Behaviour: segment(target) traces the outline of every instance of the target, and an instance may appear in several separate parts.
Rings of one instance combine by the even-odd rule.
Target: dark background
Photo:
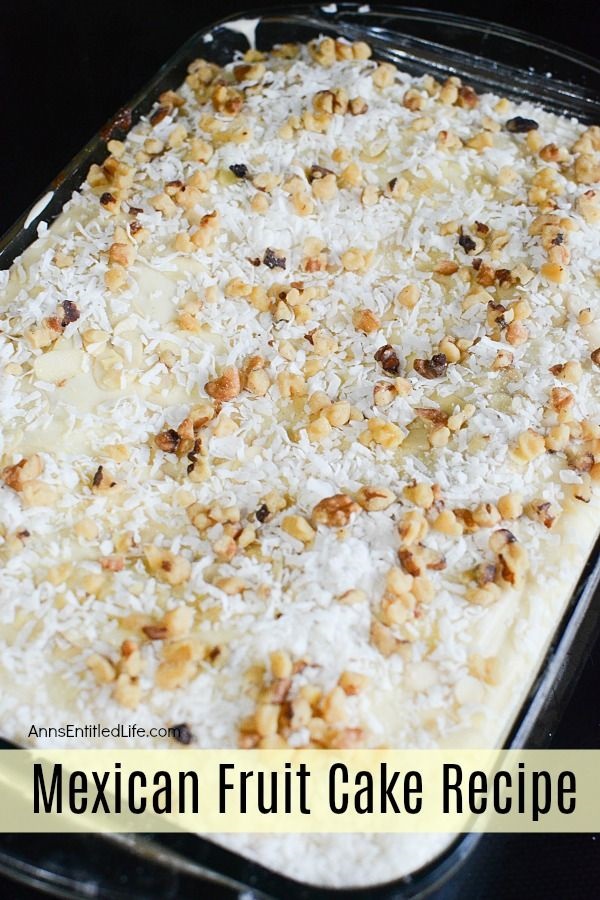
[[[0,11],[0,234],[28,207],[66,163],[116,110],[123,104],[192,33],[209,22],[244,8],[244,2],[199,2],[192,0],[102,0],[92,3],[69,0],[1,0]],[[435,900],[534,900],[600,897],[600,840],[597,835],[485,836],[472,856],[449,885],[434,895]],[[422,0],[415,5],[472,15],[528,30],[597,57],[600,44],[600,14],[597,1],[573,0],[566,2],[530,2],[526,0],[464,0],[458,3]],[[551,743],[556,748],[600,748],[600,641],[590,655],[583,674]],[[23,900],[40,896],[0,878],[0,897]],[[210,886],[197,897],[216,899],[219,894]]]

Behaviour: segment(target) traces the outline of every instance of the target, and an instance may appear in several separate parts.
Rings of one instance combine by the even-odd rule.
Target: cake
[[[57,726],[71,725],[68,747],[367,747],[489,747],[501,745],[542,661],[598,533],[600,510],[593,488],[600,475],[598,280],[600,276],[600,130],[528,103],[477,92],[458,78],[414,77],[372,57],[368,44],[327,38],[247,53],[223,68],[198,58],[178,91],[167,90],[123,141],[113,140],[59,216],[0,277],[0,562],[1,711],[4,736],[26,746],[66,746]],[[297,879],[331,885],[367,884],[407,874],[449,842],[448,836],[336,835],[235,836],[218,840]],[[100,736],[84,725],[137,724],[135,737]]]

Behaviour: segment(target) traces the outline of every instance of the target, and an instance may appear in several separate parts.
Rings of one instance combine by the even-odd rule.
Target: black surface
[[[160,3],[125,0],[105,0],[95,3],[66,0],[4,0],[0,6],[0,83],[2,87],[0,110],[0,232],[5,230],[100,126],[139,88],[191,33],[208,22],[251,4],[239,2],[202,3],[191,0],[164,0]],[[600,836],[484,836],[475,852],[451,883],[432,896],[437,900],[587,899],[600,896]],[[597,57],[600,44],[600,19],[597,2],[527,2],[523,0],[464,0],[460,3],[422,1],[416,5],[473,15],[535,32]],[[564,748],[600,748],[600,641],[591,654],[583,675],[551,744]],[[40,897],[39,893],[0,878],[0,899],[21,900]],[[230,897],[211,886],[197,893],[198,898]],[[268,0],[258,0],[257,5],[268,6]]]

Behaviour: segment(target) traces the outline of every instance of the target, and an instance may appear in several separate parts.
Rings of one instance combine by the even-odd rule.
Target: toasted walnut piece
[[[463,143],[460,137],[451,131],[445,129],[440,131],[437,136],[436,143],[437,148],[441,150],[454,150],[463,146]]]
[[[177,210],[177,206],[171,198],[166,192],[151,197],[149,202],[152,207],[166,217],[170,218],[174,216]]]
[[[585,220],[589,224],[596,224],[600,223],[600,193],[595,190],[588,190],[578,198],[575,205],[577,211]]]
[[[95,653],[88,657],[86,661],[86,665],[93,674],[98,682],[102,684],[107,684],[112,682],[116,679],[117,675],[114,665],[105,656]]]
[[[433,270],[434,273],[444,276],[449,276],[454,274],[458,271],[459,267],[458,263],[453,260],[446,259],[442,259],[435,264]]]
[[[428,524],[423,514],[420,510],[411,510],[404,514],[398,524],[398,532],[403,545],[408,546],[418,543],[423,540],[428,531]]]
[[[145,550],[145,554],[148,566],[151,572],[159,579],[166,582],[172,586],[176,586],[189,580],[191,573],[191,565],[189,561],[183,557],[177,555],[166,549],[157,547],[153,545],[149,545]]]
[[[195,247],[206,250],[210,248],[218,232],[220,225],[220,219],[218,211],[215,210],[202,216],[195,231],[191,235],[191,240]]]
[[[497,506],[501,517],[506,520],[515,519],[519,517],[523,512],[522,497],[518,492],[512,492],[499,498]]]
[[[374,71],[373,69],[372,78],[373,82],[376,87],[382,89],[386,87],[391,86],[394,82],[397,69],[392,63],[380,63]]]
[[[346,271],[355,272],[364,272],[370,265],[374,255],[372,251],[366,252],[353,247],[343,253],[340,258],[342,266]]]
[[[448,363],[453,364],[458,363],[461,358],[461,352],[454,339],[446,335],[440,342],[439,347],[439,351],[445,355]]]
[[[591,184],[600,181],[600,161],[596,155],[588,153],[581,153],[575,161],[574,170],[575,181],[584,184]]]
[[[501,591],[497,584],[490,582],[480,587],[472,588],[468,590],[465,596],[467,601],[472,604],[482,606],[487,606],[497,601],[501,595]]]
[[[326,37],[319,41],[311,41],[308,46],[309,52],[314,61],[320,65],[327,68],[333,65],[336,60],[336,47],[335,42],[332,38]]]
[[[460,79],[453,77],[449,77],[443,84],[439,93],[439,99],[441,103],[448,106],[452,106],[457,102],[459,94]]]
[[[309,409],[312,414],[317,414],[331,405],[330,399],[324,391],[318,391],[309,396],[308,405]]]
[[[478,505],[473,511],[473,519],[476,524],[481,527],[492,527],[500,522],[501,516],[496,506],[492,503],[486,502]]]
[[[600,347],[599,347],[592,352],[590,356],[591,360],[593,364],[600,367]]]
[[[187,684],[193,679],[197,672],[197,666],[194,661],[187,659],[176,659],[172,661],[168,660],[162,662],[159,666],[156,673],[156,686],[165,690],[174,690]]]
[[[540,273],[542,276],[555,283],[564,283],[567,278],[567,273],[565,268],[556,262],[545,262],[540,268]]]
[[[481,131],[470,138],[465,142],[465,146],[478,152],[482,152],[485,150],[494,146],[493,134],[488,131]]]
[[[413,367],[416,372],[424,378],[431,379],[442,377],[446,374],[448,362],[444,353],[438,353],[433,355],[430,360],[424,359],[415,359],[413,363]]]
[[[414,583],[414,578],[406,573],[398,567],[394,566],[387,572],[385,586],[386,592],[395,595],[399,597],[403,597],[412,590]]]
[[[533,500],[525,506],[525,511],[528,517],[533,520],[538,522],[548,529],[552,528],[556,521],[560,511],[550,502],[539,498]]]
[[[446,562],[444,557],[420,545],[414,545],[410,548],[404,547],[398,551],[398,558],[404,570],[415,577],[423,576],[425,568],[436,570],[443,570],[446,566]]]
[[[320,415],[308,424],[307,429],[307,435],[310,441],[314,443],[317,443],[323,440],[331,434],[333,427],[324,415]]]
[[[114,684],[112,695],[115,701],[126,708],[130,709],[134,709],[138,706],[141,699],[141,688],[138,682],[131,679],[129,675],[125,673],[120,673]]]
[[[221,376],[206,383],[205,388],[207,394],[217,401],[223,402],[231,400],[238,396],[241,390],[241,386],[239,372],[236,366],[231,365],[224,368]]]
[[[529,338],[529,329],[519,321],[514,321],[509,323],[506,330],[506,341],[513,346],[519,346],[527,342]]]
[[[271,671],[274,678],[281,679],[286,679],[291,677],[293,670],[293,666],[290,654],[282,650],[278,650],[271,653],[270,657]]]
[[[478,95],[472,87],[468,85],[461,85],[458,90],[458,97],[456,102],[459,107],[471,109],[477,106],[479,101]]]
[[[314,538],[316,533],[307,520],[303,516],[297,515],[291,515],[284,518],[281,524],[282,529],[293,537],[306,544],[311,542]]]
[[[352,407],[348,401],[338,401],[338,402],[331,404],[325,409],[323,410],[322,414],[333,427],[342,427],[350,421]]]
[[[453,537],[462,536],[464,529],[463,523],[458,519],[453,511],[448,509],[444,509],[437,516],[432,523],[432,527],[436,530]]]
[[[370,680],[368,676],[364,674],[351,671],[345,670],[341,675],[338,681],[339,686],[342,688],[347,695],[354,695],[359,693],[368,687]]]
[[[363,181],[362,171],[356,162],[350,162],[347,167],[345,167],[338,178],[338,186],[341,188],[351,188],[360,186]]]
[[[361,443],[368,445],[372,442],[382,446],[386,449],[394,449],[400,446],[405,439],[405,435],[397,425],[378,418],[370,418],[367,423],[367,429],[358,437]]]
[[[127,276],[126,269],[119,265],[111,265],[105,273],[104,278],[104,283],[109,290],[114,293],[118,292],[127,282]]]
[[[525,548],[515,541],[505,545],[498,555],[498,559],[500,567],[500,576],[503,581],[515,587],[520,586],[529,567],[528,557]]]
[[[509,544],[516,542],[516,538],[512,532],[505,528],[494,531],[490,536],[488,542],[489,548],[495,553],[499,553]]]
[[[379,348],[374,355],[375,360],[381,364],[382,368],[386,373],[395,375],[399,373],[400,369],[400,360],[395,350],[389,343]]]
[[[173,640],[184,637],[190,633],[194,618],[194,611],[192,607],[181,605],[165,613],[162,619],[161,625],[165,629],[166,637]]]
[[[350,99],[348,109],[351,115],[356,116],[364,114],[368,111],[368,105],[365,99],[359,96],[354,98]]]
[[[406,486],[403,493],[406,498],[421,508],[428,509],[433,505],[435,499],[434,494],[433,485],[422,482],[413,484]]]
[[[332,173],[326,175],[323,177],[314,181],[312,185],[312,193],[315,199],[322,201],[328,201],[333,199],[337,193],[338,189],[335,175]]]
[[[23,491],[26,483],[33,481],[39,477],[42,473],[44,468],[42,459],[38,454],[34,454],[30,457],[21,459],[16,465],[6,467],[1,471],[1,476],[6,485],[17,492]]]
[[[497,567],[495,563],[483,562],[475,568],[475,576],[477,583],[480,587],[495,581],[497,576]]]
[[[130,639],[126,639],[121,646],[121,657],[117,665],[119,673],[124,673],[131,678],[136,678],[141,674],[143,667],[143,663],[138,643]]]
[[[359,491],[357,495],[357,501],[365,511],[379,511],[387,509],[396,499],[392,491],[386,488],[370,486],[363,486]]]
[[[577,384],[581,379],[583,371],[580,361],[571,360],[565,363],[555,365],[550,367],[549,371],[558,378],[569,383]]]
[[[583,451],[575,452],[573,451],[568,453],[568,466],[576,471],[585,473],[593,471],[595,460],[594,454],[589,451]]]
[[[311,517],[312,526],[325,525],[328,527],[343,527],[348,524],[356,513],[360,511],[361,507],[348,494],[337,494],[330,497],[324,498],[314,507]]]
[[[429,116],[420,116],[413,119],[409,126],[410,130],[417,132],[429,130],[434,124],[433,119]]]
[[[399,653],[406,642],[401,640],[394,635],[391,629],[376,619],[373,619],[371,624],[370,633],[370,638],[371,642],[380,652],[384,657],[388,657],[396,653]]]
[[[428,433],[427,438],[429,444],[434,450],[438,450],[442,447],[445,447],[450,439],[451,431],[446,425],[437,425],[439,426]]]
[[[529,429],[519,435],[516,446],[511,453],[518,461],[525,462],[530,461],[543,453],[545,449],[545,444],[544,437],[533,429]]]
[[[406,308],[411,309],[415,307],[419,300],[420,296],[420,290],[418,286],[414,284],[408,284],[399,292],[396,298],[397,302]]]
[[[374,385],[373,394],[373,401],[375,406],[379,407],[383,407],[387,406],[395,400],[398,395],[398,391],[393,383],[389,382],[379,381]]]
[[[564,423],[561,423],[550,428],[545,438],[545,444],[547,449],[551,452],[558,452],[565,449],[570,440],[570,429],[568,425]]]
[[[177,453],[181,443],[181,439],[178,433],[175,429],[168,429],[160,433],[155,438],[155,445],[164,452],[169,453]]]
[[[277,377],[277,383],[281,396],[286,399],[297,397],[305,396],[307,392],[307,386],[304,376],[300,374],[287,372],[281,372]]]
[[[436,426],[447,425],[449,421],[449,415],[439,408],[435,407],[415,407],[414,411],[417,417],[425,422]]]
[[[514,355],[508,351],[500,350],[497,353],[491,367],[495,371],[511,367],[514,362]]]
[[[376,331],[381,325],[380,320],[376,313],[369,309],[363,309],[365,308],[356,310],[353,314],[353,324],[356,329],[366,334],[370,334]]]
[[[111,571],[116,572],[124,570],[125,561],[122,556],[109,556],[107,557],[101,557],[99,560],[101,568],[107,571]]]
[[[246,378],[245,388],[255,396],[260,397],[265,396],[269,389],[270,385],[270,380],[268,374],[263,370],[251,371]]]

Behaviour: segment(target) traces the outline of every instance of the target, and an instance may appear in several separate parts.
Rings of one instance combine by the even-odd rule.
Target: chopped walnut
[[[540,434],[532,429],[529,429],[519,435],[516,446],[511,453],[519,462],[526,462],[530,461],[543,453],[545,449],[545,443],[543,435]]]
[[[393,423],[377,418],[370,418],[367,423],[367,429],[359,437],[359,441],[368,446],[371,442],[380,445],[386,449],[394,449],[400,446],[404,440],[405,436],[401,429]]]
[[[189,561],[183,557],[177,555],[168,550],[151,545],[145,549],[145,554],[149,569],[159,579],[166,582],[172,586],[177,586],[188,581],[191,575],[191,565]]]
[[[411,510],[404,514],[398,525],[398,531],[403,546],[409,546],[421,542],[426,535],[429,527],[426,519],[420,510]]]
[[[316,533],[307,520],[303,516],[295,515],[291,515],[284,518],[281,524],[282,529],[293,537],[306,544],[312,542]]]
[[[349,495],[343,494],[337,494],[323,499],[314,507],[311,518],[312,526],[317,526],[321,524],[330,527],[343,527],[348,524],[356,513],[359,512],[361,507]]]
[[[384,371],[389,374],[397,375],[400,370],[400,361],[398,356],[392,345],[386,344],[377,350],[374,357],[376,361],[380,363]]]
[[[379,318],[376,313],[369,309],[357,309],[353,315],[353,323],[356,329],[366,334],[370,334],[378,330],[381,324]]]
[[[23,492],[26,482],[31,482],[38,478],[42,473],[44,468],[42,459],[38,454],[34,454],[30,457],[21,459],[16,465],[6,467],[1,471],[1,476],[6,485],[17,492]]]
[[[406,642],[396,637],[391,628],[374,618],[371,623],[370,634],[370,638],[371,642],[380,652],[384,657],[388,657],[401,651]]]
[[[433,379],[443,377],[446,373],[448,362],[444,353],[438,353],[433,355],[430,360],[424,359],[415,359],[413,365],[415,371],[423,377],[429,379]]]
[[[117,674],[115,667],[107,657],[94,653],[86,661],[87,666],[100,684],[107,684],[115,681]]]
[[[392,403],[398,397],[398,391],[393,383],[389,382],[379,381],[374,385],[373,394],[373,401],[375,406],[380,407],[385,407]]]
[[[526,505],[525,512],[530,518],[538,522],[550,530],[555,523],[559,513],[555,506],[551,502],[540,499],[535,499]]]
[[[516,519],[521,515],[523,510],[522,503],[522,496],[516,492],[512,492],[499,498],[497,506],[500,514],[503,519]]]
[[[223,402],[231,400],[238,396],[241,391],[241,385],[239,372],[236,366],[231,365],[224,368],[221,376],[206,383],[205,389],[209,396],[218,401]]]
[[[396,498],[393,492],[386,488],[370,486],[364,486],[359,491],[357,495],[357,501],[364,510],[369,511],[379,511],[387,509],[394,502]]]
[[[434,494],[434,486],[423,482],[418,483],[416,482],[404,488],[404,496],[416,505],[424,509],[428,509],[433,505],[435,497]]]

